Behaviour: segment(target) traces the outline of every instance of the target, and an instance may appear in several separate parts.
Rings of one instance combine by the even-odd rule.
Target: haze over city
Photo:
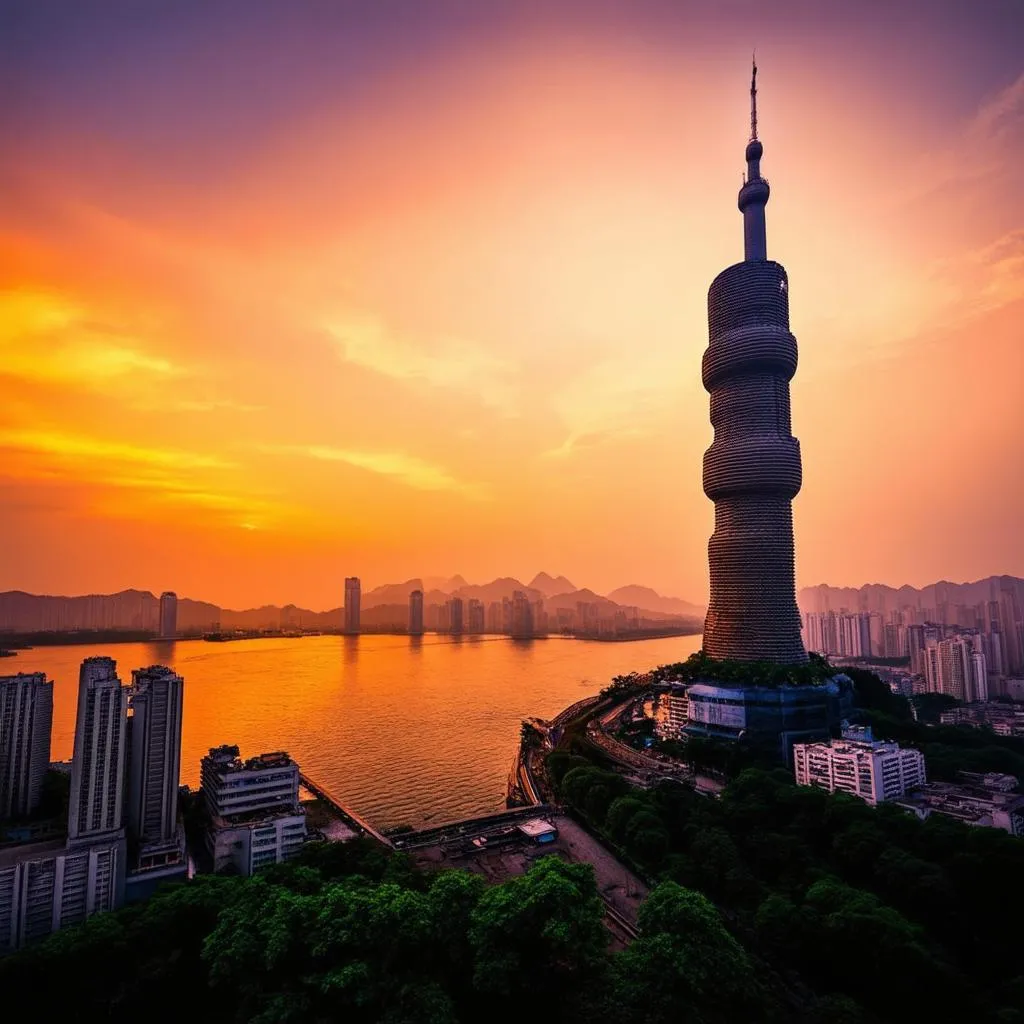
[[[282,5],[170,5],[134,19],[123,6],[41,3],[5,8],[0,41],[5,78],[0,189],[0,535],[4,536],[0,587],[65,594],[165,587],[237,608],[290,600],[313,608],[337,607],[341,575],[360,575],[366,587],[423,574],[529,578],[541,564],[601,593],[631,582],[704,604],[713,508],[701,491],[699,461],[712,436],[698,366],[707,341],[705,297],[712,276],[742,256],[735,209],[747,115],[744,67],[755,44],[765,83],[770,252],[788,267],[801,366],[792,384],[793,431],[801,440],[805,486],[794,504],[798,585],[914,584],[1024,572],[1018,513],[1024,498],[1024,358],[1022,354],[1024,90],[1014,4],[988,3],[984,20],[965,4],[837,5],[674,4],[492,5],[431,3],[429,17],[405,6],[307,5],[301,20]]]

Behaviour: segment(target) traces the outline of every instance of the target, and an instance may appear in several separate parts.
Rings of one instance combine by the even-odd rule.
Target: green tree
[[[603,924],[604,909],[590,865],[568,864],[555,857],[545,857],[536,862],[525,875],[486,890],[473,912],[470,939],[475,959],[474,982],[479,991],[495,996],[524,998],[528,995],[550,998],[556,1005],[597,974],[603,965],[607,936]]]

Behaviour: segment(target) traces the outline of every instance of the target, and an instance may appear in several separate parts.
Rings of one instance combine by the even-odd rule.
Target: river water
[[[153,664],[168,664],[185,678],[181,782],[198,786],[199,761],[210,746],[238,743],[243,757],[270,750],[287,750],[309,775],[378,827],[440,823],[504,808],[507,775],[514,759],[521,720],[531,716],[549,718],[568,705],[601,689],[615,675],[683,659],[700,647],[701,636],[609,643],[556,638],[524,641],[500,637],[462,638],[367,635],[261,639],[224,642],[187,641],[36,648],[0,662],[0,673],[43,671],[55,682],[52,760],[71,758],[79,666],[83,658],[103,653],[116,659],[122,681],[129,682],[132,669]]]

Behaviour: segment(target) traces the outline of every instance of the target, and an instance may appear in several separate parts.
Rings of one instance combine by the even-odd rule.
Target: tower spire
[[[752,75],[750,92],[751,100],[751,128],[750,141],[754,141],[758,139],[757,128],[757,113],[756,98],[757,94],[756,83],[757,68],[756,61],[756,51],[753,52],[752,59]]]

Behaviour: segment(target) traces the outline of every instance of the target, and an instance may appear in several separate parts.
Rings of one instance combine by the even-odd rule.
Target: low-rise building
[[[1024,707],[1000,702],[974,702],[956,707],[940,713],[940,723],[946,725],[967,725],[978,728],[985,727],[991,728],[997,735],[1010,736],[1024,736]]]
[[[655,731],[659,739],[666,740],[679,740],[683,738],[688,721],[688,713],[689,703],[684,685],[680,686],[658,696]]]
[[[243,761],[236,746],[222,746],[211,749],[201,763],[201,786],[208,818],[207,843],[215,871],[232,870],[245,877],[266,866],[289,859],[301,849],[307,835],[305,815],[299,801],[299,767],[285,752],[265,753]]]
[[[924,821],[933,813],[950,817],[972,826],[999,828],[1015,836],[1024,836],[1024,796],[1016,792],[1018,780],[1015,776],[999,773],[980,773],[959,772],[957,782],[932,782],[918,787],[895,803]]]
[[[832,792],[844,792],[857,797],[872,805],[903,796],[909,788],[926,782],[924,757],[919,750],[902,748],[894,742],[874,741],[869,728],[849,727],[843,730],[842,739],[825,743],[795,744],[793,748],[794,775],[797,785],[821,787]]]

